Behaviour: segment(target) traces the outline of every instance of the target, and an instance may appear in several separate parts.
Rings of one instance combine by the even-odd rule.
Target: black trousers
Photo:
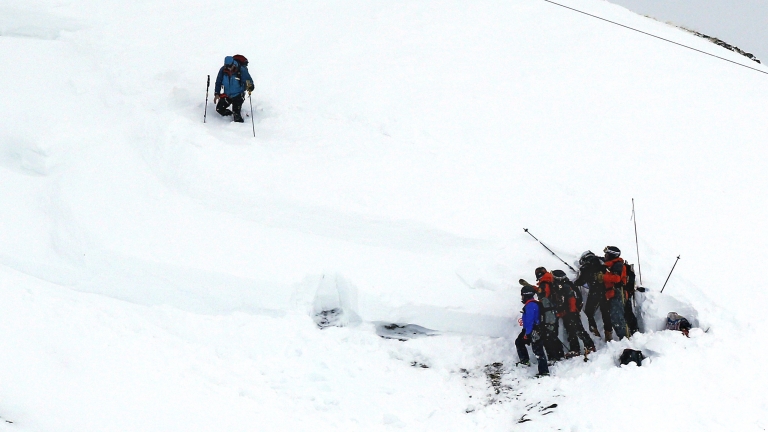
[[[624,307],[624,315],[627,326],[629,331],[631,335],[639,331],[638,321],[633,309],[633,298],[629,297],[626,301]]]
[[[570,351],[576,352],[580,352],[579,338],[583,343],[585,348],[589,348],[593,351],[595,347],[594,343],[584,328],[579,313],[568,313],[563,318],[564,325],[569,343]]]
[[[244,95],[241,94],[237,96],[229,98],[220,98],[216,106],[216,110],[220,115],[225,116],[232,115],[234,111],[236,117],[241,117],[241,108],[244,102]],[[231,104],[232,110],[228,109]]]
[[[548,369],[547,358],[545,354],[541,338],[535,341],[524,339],[525,333],[523,329],[516,339],[515,344],[519,359],[522,362],[526,362],[530,359],[526,345],[531,344],[534,355],[537,357],[538,374],[548,374]]]
[[[591,327],[597,327],[595,316],[596,311],[599,307],[602,316],[604,331],[612,331],[613,328],[608,300],[605,297],[605,291],[603,287],[593,287],[591,285],[584,310],[586,316]]]
[[[552,325],[540,324],[542,343],[549,359],[555,361],[562,360],[564,357],[563,345],[558,336],[559,332],[559,319]]]

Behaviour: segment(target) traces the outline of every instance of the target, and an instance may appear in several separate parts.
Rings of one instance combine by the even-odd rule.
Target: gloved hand
[[[255,89],[253,82],[250,80],[246,80],[246,89],[250,96],[251,92]]]
[[[540,338],[539,332],[536,330],[532,330],[532,331],[530,335],[530,340],[533,342],[537,342]]]
[[[215,94],[213,99],[214,103],[217,103],[219,99],[219,95],[217,94]]]
[[[598,273],[596,277],[596,278],[599,283],[603,283],[604,278],[603,275],[605,274],[601,273]]]

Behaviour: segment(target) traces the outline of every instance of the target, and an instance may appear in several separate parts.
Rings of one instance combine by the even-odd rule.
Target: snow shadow
[[[18,37],[45,40],[55,40],[60,38],[62,32],[69,31],[75,31],[81,29],[83,26],[74,20],[38,11],[35,12],[3,7],[0,10],[0,36],[9,37]]]
[[[44,176],[48,174],[49,170],[48,153],[36,143],[26,138],[7,135],[0,135],[0,165],[14,171],[33,176]]]

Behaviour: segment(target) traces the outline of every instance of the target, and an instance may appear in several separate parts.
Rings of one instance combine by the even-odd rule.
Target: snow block
[[[313,302],[312,317],[316,324],[321,328],[332,327],[343,327],[360,323],[361,319],[357,313],[357,290],[348,282],[342,277],[338,275],[323,275],[319,283]]]

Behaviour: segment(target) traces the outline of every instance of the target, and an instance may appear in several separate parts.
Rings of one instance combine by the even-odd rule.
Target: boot
[[[590,332],[600,339],[601,335],[596,325],[590,325],[589,328]]]
[[[579,353],[576,351],[569,351],[569,352],[565,354],[565,358],[568,359],[579,356]]]
[[[519,361],[515,363],[515,366],[520,367],[529,367],[531,364],[529,360],[524,360],[526,361]]]
[[[584,362],[587,362],[588,360],[588,355],[596,350],[594,346],[590,346],[592,347],[585,347],[584,350],[584,359],[583,357]]]
[[[235,123],[236,122],[243,123],[244,121],[244,120],[239,112],[235,112],[233,113],[234,117],[233,119]]]
[[[605,333],[605,341],[608,342],[612,341],[613,339],[613,332],[610,330],[606,330]]]

